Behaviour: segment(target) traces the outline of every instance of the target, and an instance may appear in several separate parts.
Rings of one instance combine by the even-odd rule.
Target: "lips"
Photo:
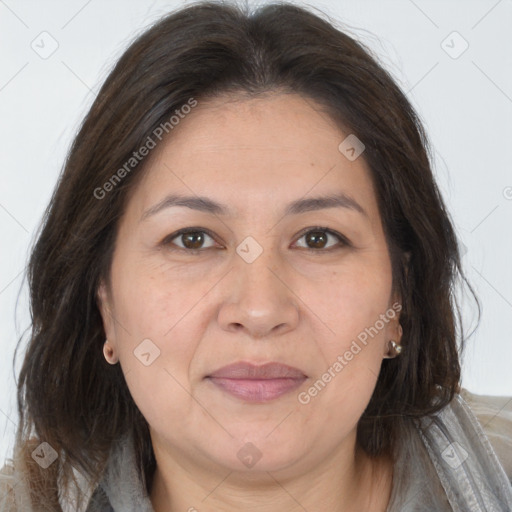
[[[301,370],[284,364],[273,362],[258,366],[250,363],[239,362],[221,368],[206,377],[216,388],[246,402],[267,402],[289,393],[299,387],[308,377]]]
[[[237,362],[221,368],[217,370],[207,377],[215,378],[236,379],[254,380],[258,379],[262,380],[275,379],[302,379],[307,376],[300,370],[290,366],[275,362],[270,362],[263,365],[255,365],[251,363],[243,362]]]

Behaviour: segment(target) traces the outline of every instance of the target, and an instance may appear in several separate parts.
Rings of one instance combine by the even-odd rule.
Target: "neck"
[[[276,512],[284,510],[291,512],[302,512],[306,510],[329,510],[335,512],[353,512],[363,510],[375,512],[386,512],[392,488],[392,460],[387,457],[371,459],[353,445],[352,456],[339,458],[344,453],[338,453],[302,474],[279,471],[242,473],[223,468],[213,471],[202,466],[192,467],[173,456],[171,464],[165,466],[157,464],[150,495],[151,501],[155,512],[232,512],[243,510],[249,512]]]

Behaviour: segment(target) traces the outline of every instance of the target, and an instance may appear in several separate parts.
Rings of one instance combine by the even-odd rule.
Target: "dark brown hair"
[[[359,423],[357,442],[371,457],[392,453],[403,423],[437,411],[448,404],[459,389],[461,353],[464,339],[460,312],[454,293],[458,278],[472,290],[462,271],[455,232],[433,177],[429,144],[418,116],[404,94],[369,49],[322,16],[287,2],[265,5],[254,11],[235,4],[200,2],[170,13],[134,40],[111,71],[74,140],[33,249],[28,268],[32,318],[31,335],[18,382],[18,406],[20,417],[17,442],[46,441],[62,456],[54,463],[71,479],[71,465],[86,473],[94,486],[100,479],[112,443],[126,433],[133,435],[141,475],[149,494],[155,463],[147,423],[131,397],[120,365],[109,366],[101,353],[105,335],[97,301],[98,283],[109,276],[117,227],[129,196],[148,163],[144,159],[99,199],[96,193],[163,122],[192,98],[199,102],[207,98],[243,95],[251,97],[278,91],[300,95],[326,111],[345,133],[355,134],[366,146],[363,156],[371,171],[392,262],[393,286],[402,296],[403,355],[384,361],[373,396]],[[42,489],[33,494],[50,504],[52,497]]]

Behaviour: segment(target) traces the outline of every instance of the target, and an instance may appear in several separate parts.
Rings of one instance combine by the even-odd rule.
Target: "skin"
[[[198,104],[151,154],[146,173],[133,192],[121,220],[111,270],[111,285],[102,283],[98,291],[106,335],[122,367],[133,398],[149,424],[157,465],[150,497],[156,512],[255,511],[386,511],[392,484],[392,465],[389,459],[370,460],[356,445],[356,425],[372,395],[389,339],[400,341],[397,313],[308,404],[299,403],[298,394],[308,389],[346,352],[361,331],[371,326],[401,298],[392,294],[391,262],[369,170],[362,156],[351,162],[337,148],[347,135],[316,104],[295,94],[273,94],[257,99],[216,99]],[[299,389],[266,403],[249,403],[224,393],[204,378],[215,370],[238,360],[259,363],[277,361],[301,369],[308,377]],[[171,193],[205,196],[229,206],[236,215],[227,217],[174,206],[141,220],[141,215]],[[293,200],[342,192],[358,202],[367,215],[348,208],[330,208],[283,217],[284,207]],[[180,236],[160,243],[180,228],[199,226],[212,232],[214,236],[205,235],[199,254],[186,253],[187,240]],[[320,225],[345,235],[351,245],[344,245],[332,234],[318,247],[301,230]],[[249,264],[235,250],[248,235],[255,239],[264,252]],[[150,339],[161,353],[148,367],[133,354],[143,339]],[[262,457],[249,469],[236,455],[248,441],[257,447]]]

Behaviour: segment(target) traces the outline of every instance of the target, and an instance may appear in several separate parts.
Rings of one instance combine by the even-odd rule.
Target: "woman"
[[[512,510],[512,415],[509,398],[479,397],[460,388],[460,315],[451,290],[462,273],[455,233],[430,169],[427,139],[415,113],[402,92],[362,45],[316,15],[290,4],[267,5],[252,13],[233,5],[200,3],[170,14],[137,39],[123,55],[107,79],[75,139],[30,260],[29,275],[33,319],[32,334],[20,375],[18,394],[20,422],[13,459],[2,469],[2,510],[175,511],[297,511]]]

